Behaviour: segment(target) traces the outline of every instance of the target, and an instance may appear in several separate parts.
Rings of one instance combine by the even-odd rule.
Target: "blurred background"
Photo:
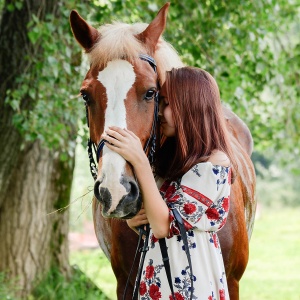
[[[0,240],[0,299],[115,299],[116,282],[108,261],[100,249],[94,235],[91,210],[93,180],[89,173],[89,165],[85,145],[88,138],[84,104],[79,95],[80,86],[88,67],[81,50],[71,33],[68,19],[71,10],[75,9],[95,27],[114,21],[129,23],[151,21],[165,1],[52,0],[0,0]],[[240,283],[240,299],[245,300],[269,299],[300,300],[300,294],[300,199],[300,161],[299,157],[300,143],[300,0],[239,1],[203,0],[171,1],[164,38],[173,45],[187,65],[198,66],[210,72],[219,84],[222,101],[236,113],[250,128],[254,142],[253,162],[256,170],[258,207],[254,229],[250,243],[250,257],[246,271]]]

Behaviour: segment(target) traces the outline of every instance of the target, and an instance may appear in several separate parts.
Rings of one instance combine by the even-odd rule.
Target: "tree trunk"
[[[66,166],[62,166],[53,156],[50,151],[42,148],[39,142],[36,142],[25,149],[13,172],[12,179],[4,195],[5,197],[1,207],[0,216],[0,235],[1,239],[0,248],[0,270],[9,272],[10,278],[18,278],[23,296],[31,290],[33,281],[49,270],[50,266],[54,265],[59,266],[64,273],[68,274],[69,270],[68,259],[68,242],[67,238],[69,213],[68,210],[62,213],[57,212],[49,215],[49,213],[69,203],[64,199],[69,199],[69,191],[71,175],[66,178],[62,178],[62,170]],[[67,173],[71,174],[72,169],[66,168],[63,173]]]
[[[22,1],[23,5],[21,9],[7,10],[7,5],[16,1],[7,0],[4,5],[0,27],[0,166],[0,272],[7,272],[10,278],[16,278],[20,284],[21,294],[23,296],[29,293],[33,286],[33,282],[48,271],[51,266],[55,265],[67,275],[70,270],[68,259],[68,235],[69,210],[48,214],[58,209],[68,205],[74,165],[74,159],[65,163],[59,161],[60,152],[44,148],[40,141],[26,142],[15,128],[12,122],[14,112],[5,102],[6,91],[18,89],[17,77],[25,72],[31,72],[31,63],[28,57],[32,56],[33,50],[27,35],[27,25],[33,13],[42,20],[47,13],[55,13],[59,0],[47,1],[30,0]],[[29,102],[29,97],[24,96],[21,105],[21,109],[32,109],[35,105]],[[34,53],[41,53],[42,48],[35,46]]]

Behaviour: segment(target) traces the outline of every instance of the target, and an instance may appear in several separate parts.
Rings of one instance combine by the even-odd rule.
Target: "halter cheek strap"
[[[158,121],[158,114],[159,106],[158,108],[159,95],[157,91],[154,97],[154,116],[150,136],[146,143],[144,148],[144,152],[147,153],[148,151],[148,158],[151,165],[154,161],[154,157],[156,145],[156,125]],[[102,138],[97,146],[89,137],[87,145],[87,150],[89,159],[90,169],[91,174],[95,181],[97,178],[98,171],[97,169],[97,165],[94,159],[93,150],[96,154],[97,164],[101,156],[102,151],[106,141]],[[141,54],[139,58],[149,63],[156,74],[157,72],[157,68],[155,60],[149,55]],[[88,109],[86,104],[86,117],[88,126],[89,126]]]

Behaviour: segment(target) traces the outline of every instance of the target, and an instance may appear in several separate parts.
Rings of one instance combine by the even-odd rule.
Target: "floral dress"
[[[165,181],[160,188],[161,194],[167,204],[172,204],[181,215],[186,229],[194,276],[191,279],[189,266],[182,239],[171,209],[170,210],[170,228],[169,235],[166,239],[171,270],[174,292],[177,300],[190,299],[191,289],[191,280],[193,280],[193,299],[208,300],[224,300],[229,298],[227,283],[221,250],[216,232],[224,226],[228,215],[231,175],[230,167],[226,167],[214,165],[209,162],[196,164],[179,181]],[[160,245],[150,229],[149,244],[149,249],[146,255],[139,290],[139,299],[144,300],[152,299],[173,300],[161,256]]]

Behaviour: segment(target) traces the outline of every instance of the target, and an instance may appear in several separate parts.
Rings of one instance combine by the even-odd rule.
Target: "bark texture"
[[[7,5],[15,1],[7,0],[4,5],[1,18],[0,33],[0,169],[0,272],[6,272],[10,277],[19,280],[22,297],[29,293],[37,279],[48,271],[51,266],[56,265],[67,275],[70,270],[68,260],[68,242],[67,238],[69,217],[68,210],[48,215],[49,213],[66,206],[69,200],[74,161],[64,164],[59,161],[59,153],[47,149],[38,141],[27,143],[15,128],[12,121],[14,113],[11,108],[5,102],[6,90],[18,89],[17,77],[25,72],[31,72],[32,62],[29,58],[43,50],[38,45],[32,46],[27,35],[27,24],[34,13],[41,20],[49,13],[56,13],[59,1],[28,0],[23,2],[22,8],[11,11],[6,10]],[[29,103],[29,98],[25,95],[20,108],[33,109],[34,103]]]

